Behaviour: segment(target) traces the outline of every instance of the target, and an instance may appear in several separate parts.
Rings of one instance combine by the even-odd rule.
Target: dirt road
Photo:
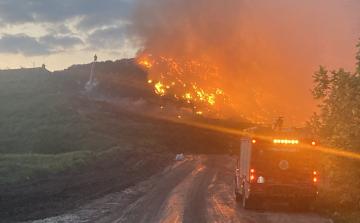
[[[299,213],[293,212],[284,204],[265,204],[265,209],[262,211],[248,211],[243,209],[239,203],[235,202],[233,190],[233,169],[235,160],[234,157],[213,155],[187,156],[184,161],[173,164],[168,167],[163,171],[154,175],[150,178],[120,192],[111,194],[87,204],[70,213],[63,215],[33,222],[40,223],[67,222],[186,222],[230,222],[253,223],[283,223],[287,222],[296,223],[325,223],[329,221],[313,213]]]

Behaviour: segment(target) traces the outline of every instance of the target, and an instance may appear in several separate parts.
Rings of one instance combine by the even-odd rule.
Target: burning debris
[[[230,96],[220,89],[220,78],[218,68],[209,64],[192,61],[185,62],[163,57],[156,58],[150,54],[138,60],[139,65],[142,66],[150,71],[148,83],[153,85],[156,94],[162,97],[166,96],[171,97],[178,101],[182,100],[188,104],[188,107],[192,107],[194,113],[201,115],[205,113],[209,115],[216,115],[223,110],[233,110],[233,106],[231,103]],[[151,75],[154,72],[159,75]]]

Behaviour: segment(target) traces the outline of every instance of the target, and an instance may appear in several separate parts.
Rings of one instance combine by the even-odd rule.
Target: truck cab
[[[242,206],[247,209],[256,208],[261,207],[263,201],[265,200],[288,202],[292,207],[303,210],[307,210],[316,197],[318,180],[317,169],[317,153],[315,149],[316,143],[313,139],[312,135],[307,132],[305,128],[295,128],[287,129],[277,128],[273,126],[260,125],[252,128],[245,129],[241,139],[237,162],[235,177],[235,193],[237,201],[242,201]]]

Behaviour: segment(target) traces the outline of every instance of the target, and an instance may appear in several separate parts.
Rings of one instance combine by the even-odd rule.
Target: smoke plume
[[[197,83],[214,83],[230,96],[233,107],[239,114],[256,122],[271,122],[274,116],[284,116],[297,124],[303,122],[316,109],[309,89],[313,88],[312,79],[313,72],[317,70],[319,65],[324,65],[330,69],[337,69],[343,67],[350,72],[354,70],[356,45],[360,36],[360,0],[303,0],[299,1],[279,0],[265,1],[255,0],[249,1],[239,0],[138,0],[132,16],[132,22],[128,29],[128,34],[133,43],[140,48],[136,56],[140,59],[147,56],[171,58],[176,61],[195,61],[216,66],[219,74],[216,79],[198,80]],[[165,72],[163,68],[149,69],[149,79],[159,79]],[[202,75],[192,75],[192,80],[198,78]]]

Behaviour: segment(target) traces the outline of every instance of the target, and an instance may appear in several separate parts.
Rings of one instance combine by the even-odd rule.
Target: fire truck
[[[295,128],[283,129],[283,117],[279,117],[275,119],[274,125],[259,125],[245,130],[241,139],[239,155],[237,161],[235,180],[235,193],[237,201],[242,201],[243,208],[248,209],[261,208],[264,200],[269,200],[283,202],[288,202],[291,207],[298,210],[307,210],[316,198],[317,194],[318,173],[317,170],[317,153],[315,149],[316,143],[313,138],[313,134],[309,133],[305,128]]]

